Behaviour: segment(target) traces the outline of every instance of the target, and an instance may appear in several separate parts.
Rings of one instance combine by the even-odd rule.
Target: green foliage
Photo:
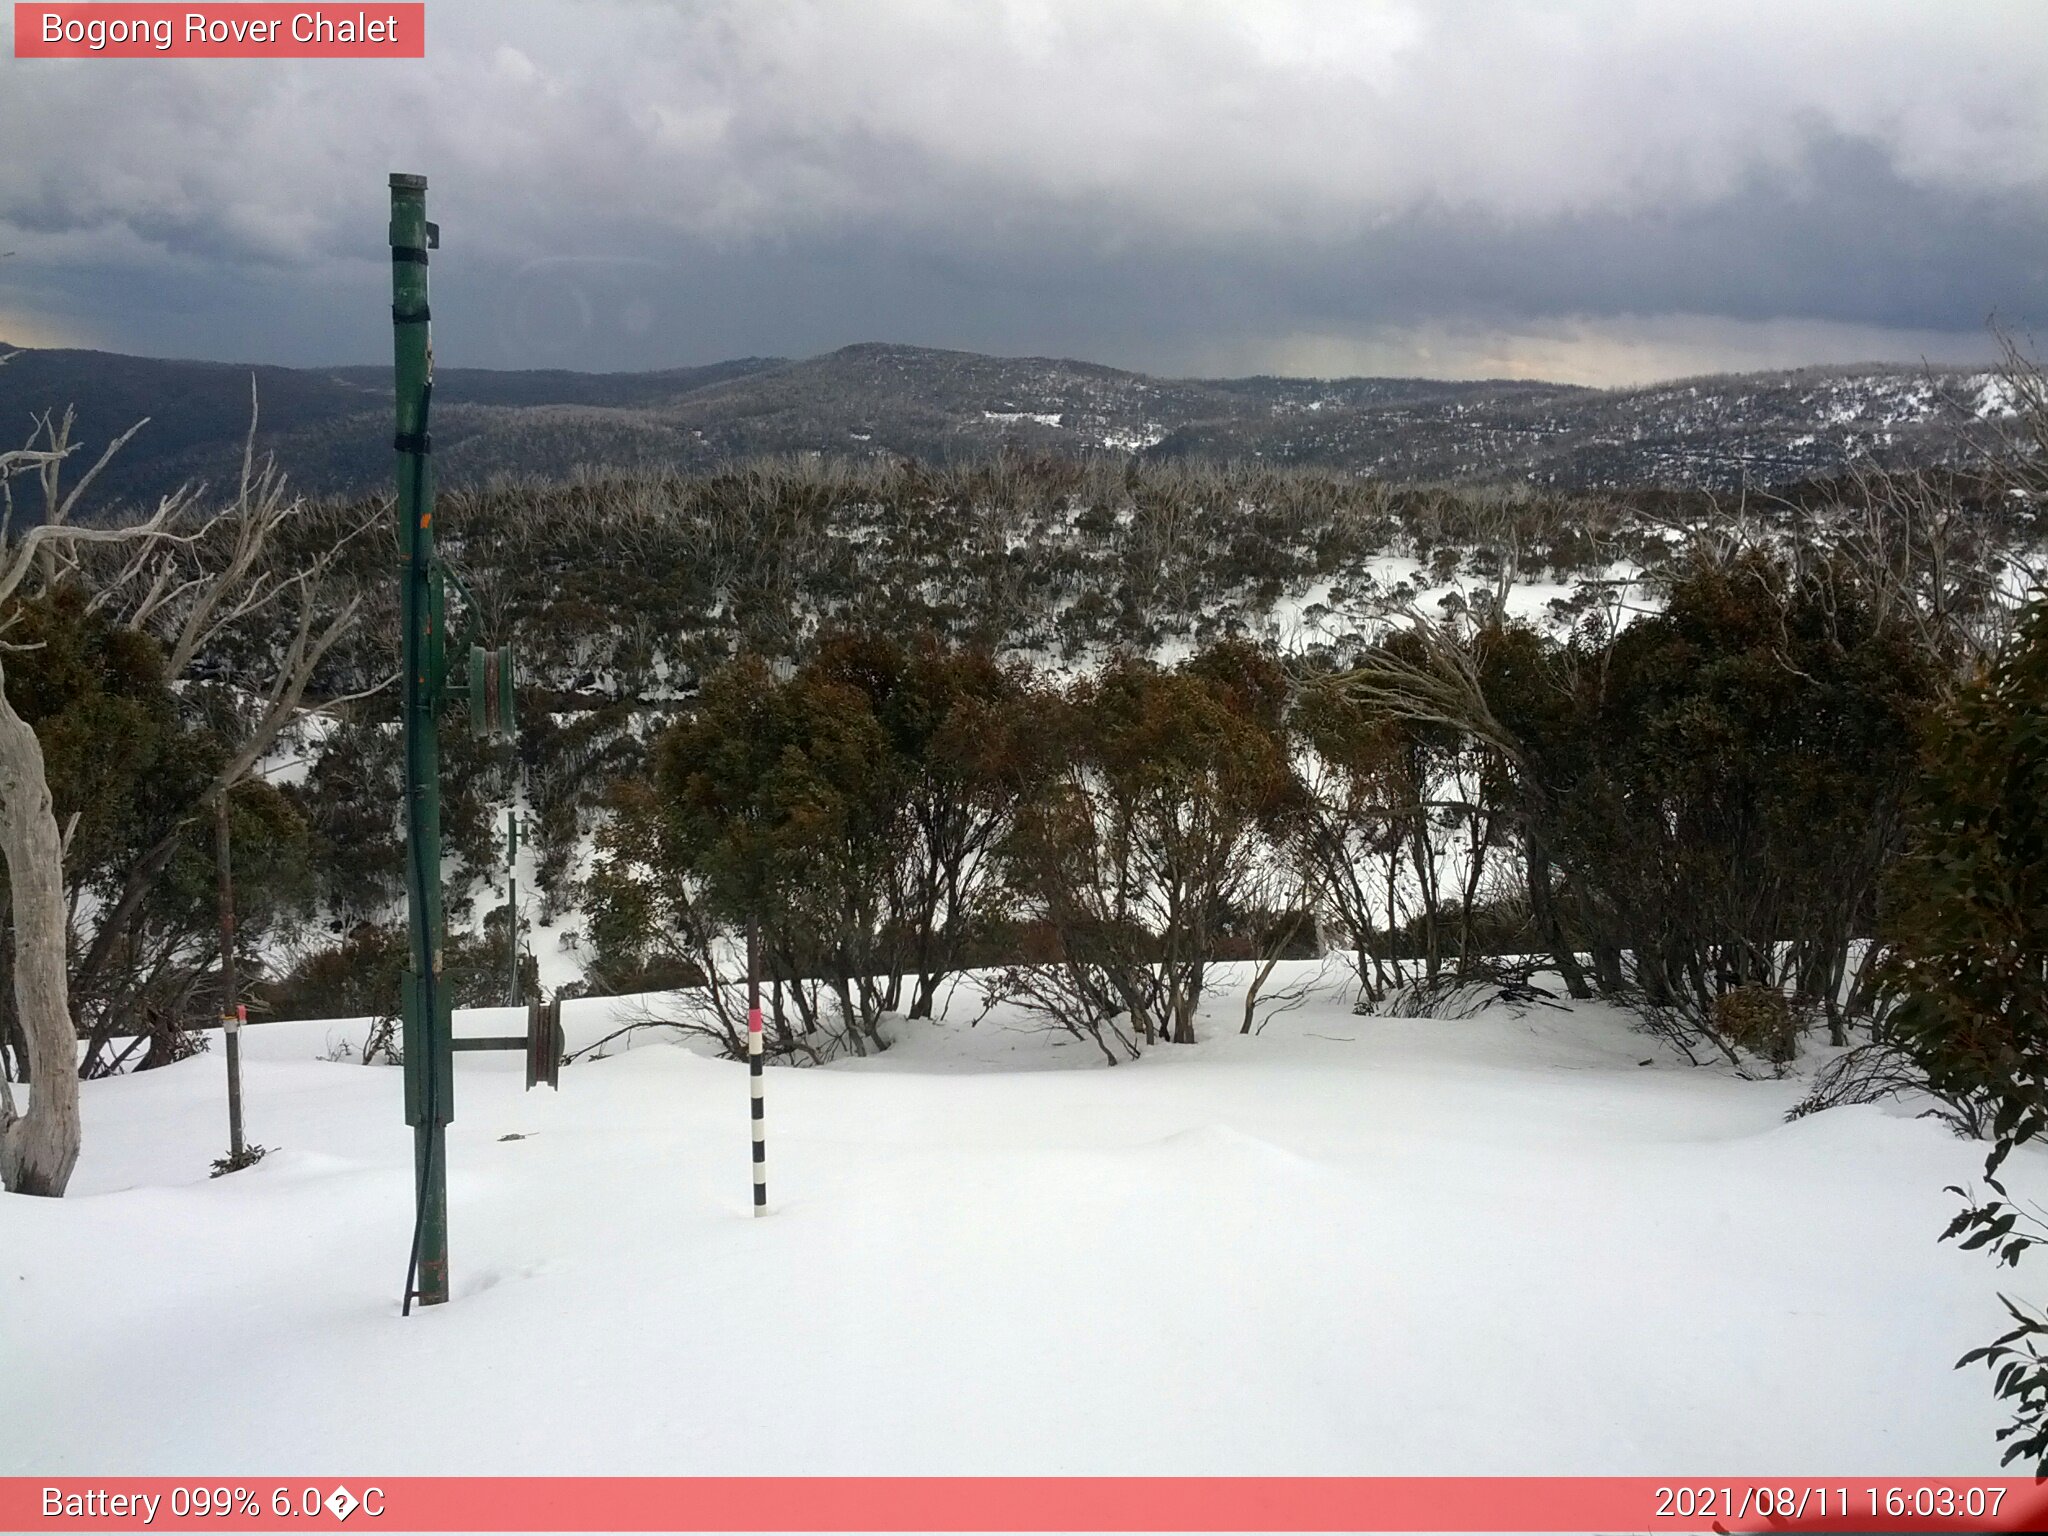
[[[85,593],[62,587],[51,597],[12,606],[7,691],[18,712],[36,731],[43,750],[54,810],[61,827],[77,816],[69,849],[70,864],[104,879],[138,843],[170,776],[180,786],[196,772],[189,751],[181,751],[176,705],[164,675],[161,651],[149,637],[116,627],[87,611]]]
[[[335,731],[322,746],[302,783],[287,790],[309,825],[325,906],[344,925],[375,920],[403,895],[402,762],[396,726],[367,719]]]
[[[1058,938],[1059,964],[1042,972],[1010,970],[998,989],[1063,1028],[1093,1037],[1116,1060],[1101,1032],[1123,1018],[1141,1039],[1191,1043],[1209,965],[1241,909],[1251,904],[1262,853],[1298,809],[1299,795],[1282,736],[1288,689],[1272,658],[1228,642],[1169,672],[1140,660],[1124,659],[1058,695],[1028,701],[1018,811],[1002,849],[1008,877],[1031,915]]]
[[[144,852],[168,837],[170,854],[103,966],[88,975],[74,963],[70,1002],[81,1021],[124,1022],[151,1039],[144,1066],[178,1058],[180,1029],[216,1012],[217,989],[207,985],[218,958],[218,882],[214,817],[193,815],[194,804],[221,764],[227,748],[212,726],[220,711],[209,684],[173,694],[157,643],[92,611],[82,592],[68,587],[10,609],[8,688],[17,708],[39,734],[58,825],[72,829],[65,862],[66,884],[82,906],[113,899]],[[313,842],[291,799],[266,783],[239,785],[229,798],[241,964],[252,975],[264,938],[306,914],[314,898]],[[0,1022],[12,1016],[12,986],[0,959]]]
[[[630,702],[611,703],[560,717],[523,696],[518,753],[527,799],[533,811],[521,834],[534,853],[534,878],[541,896],[541,922],[552,923],[578,898],[573,879],[573,858],[587,819],[596,820],[603,812],[612,785],[643,773],[646,759],[644,715]]]
[[[2048,1129],[2048,605],[2037,603],[2014,645],[1988,674],[1966,689],[1928,734],[1913,821],[1913,845],[1893,884],[1892,928],[1899,946],[1893,979],[1903,994],[1894,1019],[1900,1039],[1922,1064],[1934,1089],[1945,1094],[1987,1097],[1994,1103],[1992,1173],[2012,1148]]]
[[[395,1017],[401,1011],[403,978],[409,962],[409,941],[403,925],[365,924],[357,927],[336,944],[304,956],[284,976],[253,988],[256,1006],[277,1019]],[[487,932],[474,935],[451,934],[444,955],[443,984],[452,989],[453,1007],[501,1006],[506,1001],[507,967],[503,932]]]
[[[244,975],[256,972],[254,953],[260,942],[305,920],[313,911],[318,889],[312,836],[294,802],[278,788],[260,779],[237,784],[228,794],[231,863],[238,938]],[[151,900],[159,912],[179,914],[194,930],[209,932],[218,919],[218,865],[214,828],[210,819],[191,821]]]
[[[1567,918],[1605,953],[1630,952],[1644,997],[1683,1009],[1710,1027],[1714,998],[1737,987],[1808,988],[1833,1005],[1855,936],[1873,931],[1880,880],[1903,844],[1902,804],[1914,770],[1914,728],[1939,689],[1934,665],[1851,572],[1827,566],[1797,569],[1754,555],[1693,571],[1673,585],[1666,612],[1639,620],[1605,643],[1576,639],[1552,663],[1555,686],[1510,689],[1504,709],[1525,742],[1534,834],[1561,868]]]
[[[782,684],[760,662],[747,659],[720,673],[707,685],[695,718],[667,734],[657,746],[654,771],[688,866],[702,876],[706,899],[718,916],[736,924],[795,915],[809,908],[862,899],[862,891],[878,884],[876,862],[888,856],[900,769],[869,698],[853,683],[812,668]]]
[[[1997,1432],[1997,1440],[2007,1443],[2001,1463],[2032,1462],[2037,1477],[2048,1476],[2048,1329],[2048,1317],[2002,1294],[1999,1299],[2015,1325],[1988,1345],[1971,1350],[1956,1362],[1958,1370],[1983,1361],[1992,1373],[1994,1396],[2006,1402],[2014,1418]],[[1942,1234],[1944,1242],[1969,1234],[1960,1245],[1964,1250],[1985,1250],[2005,1266],[2015,1266],[2026,1251],[2048,1239],[2048,1229],[2037,1218],[2010,1205],[2004,1185],[1986,1177],[1998,1198],[1967,1206]],[[1959,1185],[1947,1191],[1967,1200],[1974,1198]]]
[[[258,1005],[278,1019],[396,1015],[401,1005],[402,980],[408,961],[408,945],[404,929],[366,924],[357,927],[336,944],[300,959],[283,977],[254,989]]]
[[[1912,849],[1895,877],[1892,925],[1899,945],[1891,976],[1901,995],[1892,1026],[1936,1093],[1989,1106],[1993,1142],[1985,1178],[1999,1198],[1968,1206],[1942,1235],[2014,1266],[2048,1231],[2009,1204],[1995,1175],[2012,1150],[2048,1130],[2048,604],[2037,601],[2016,639],[1990,671],[1967,687],[1929,731],[1914,812]],[[2048,1475],[2048,1361],[2040,1350],[2048,1319],[2006,1297],[2001,1299],[2017,1325],[1992,1344],[1966,1354],[1958,1366],[1984,1361],[1994,1372],[1994,1390],[2012,1409],[2015,1421],[2000,1432],[2007,1461],[2030,1460],[2039,1475]]]
[[[695,972],[711,981],[712,1032],[731,1034],[731,1013],[715,983],[733,967],[732,949],[749,929],[758,935],[767,976],[788,985],[806,1035],[825,1029],[852,1050],[878,1048],[880,1015],[901,1005],[902,977],[914,979],[911,1016],[929,1013],[935,985],[956,967],[990,914],[988,849],[1008,808],[1009,709],[1017,686],[985,653],[947,648],[929,637],[909,647],[869,630],[828,635],[809,661],[784,676],[751,657],[712,674],[691,715],[665,731],[651,752],[649,777],[616,788],[590,892],[593,983],[610,989],[653,975]],[[830,1024],[820,1012],[820,985],[837,1005]]]

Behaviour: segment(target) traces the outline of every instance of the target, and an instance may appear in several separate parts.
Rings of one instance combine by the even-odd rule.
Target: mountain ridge
[[[1702,376],[1616,390],[1512,379],[1453,380],[1370,376],[1167,378],[1070,358],[1014,357],[869,341],[808,358],[752,357],[636,373],[442,368],[435,378],[436,468],[445,486],[512,476],[559,478],[595,470],[699,472],[748,455],[796,453],[953,459],[1003,451],[1244,459],[1343,470],[1403,481],[1516,481],[1564,490],[1653,484],[1706,487],[1815,478],[1867,458],[1899,463],[1934,462],[1951,455],[1996,402],[1987,372],[1894,365],[1841,365]],[[235,473],[247,427],[252,377],[260,405],[259,442],[307,492],[350,495],[378,489],[389,472],[389,370],[374,364],[303,368],[150,358],[86,349],[19,349],[0,373],[0,437],[24,438],[39,412],[77,407],[77,440],[96,446],[147,416],[151,421],[102,477],[108,499],[146,502],[191,479],[218,485]]]

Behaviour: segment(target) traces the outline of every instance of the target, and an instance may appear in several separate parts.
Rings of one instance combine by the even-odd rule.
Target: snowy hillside
[[[449,1155],[454,1302],[400,1320],[412,1173],[397,1070],[322,1058],[361,1025],[275,1023],[249,1034],[249,1133],[275,1150],[256,1168],[210,1182],[225,1137],[221,1054],[85,1086],[86,1148],[70,1199],[0,1201],[0,1473],[524,1473],[1993,1473],[1998,1410],[1975,1375],[1948,1368],[1998,1321],[1992,1276],[1934,1241],[1983,1152],[1903,1109],[1847,1108],[1784,1124],[1801,1086],[1684,1068],[1606,1008],[1495,1007],[1471,1020],[1354,1017],[1337,983],[1245,1038],[1227,974],[1206,1005],[1203,1041],[1109,1070],[1091,1046],[972,1016],[972,985],[959,987],[950,1023],[906,1025],[883,1057],[768,1073],[771,1217],[748,1217],[746,1070],[657,1039],[564,1069],[560,1093],[523,1094],[517,1055],[462,1055]],[[595,1041],[629,1005],[570,1003],[571,1046]],[[2026,1148],[2012,1162],[2016,1191],[2048,1187],[2042,1153]],[[506,1019],[467,1014],[461,1033],[496,1033]]]
[[[585,469],[699,472],[754,455],[805,453],[859,459],[983,460],[1008,447],[1072,456],[1138,455],[1157,460],[1238,460],[1342,470],[1399,482],[1520,482],[1549,488],[1780,485],[1831,474],[1869,456],[1904,465],[1947,462],[1960,435],[2007,408],[1986,372],[1902,362],[1711,376],[1611,391],[1512,379],[1340,378],[1161,378],[1080,361],[865,343],[800,360],[756,357],[651,373],[519,372],[449,365],[436,375],[437,466],[444,488],[482,486],[504,475],[565,479]],[[156,425],[111,467],[102,491],[146,502],[189,479],[230,479],[246,431],[251,371],[259,377],[265,439],[300,488],[360,496],[388,482],[389,367],[259,368],[29,347],[0,376],[0,415],[76,403],[86,437],[101,440],[147,414]]]

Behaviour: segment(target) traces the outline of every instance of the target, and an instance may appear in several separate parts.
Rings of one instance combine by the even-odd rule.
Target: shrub
[[[1715,998],[1710,1012],[1715,1031],[1731,1042],[1779,1065],[1790,1062],[1797,1053],[1797,1023],[1785,995],[1776,988],[1757,985],[1740,986]]]
[[[1900,897],[1893,924],[1900,950],[1892,971],[1903,995],[1895,1017],[1899,1039],[1939,1096],[1983,1103],[1991,1108],[1993,1140],[1985,1180],[1998,1197],[1964,1210],[1944,1233],[2013,1266],[2048,1230],[2009,1204],[1995,1173],[2013,1148],[2048,1131],[2048,604],[2036,601],[2013,646],[1930,733],[1925,769],[1914,809],[1913,844],[1894,888]],[[2013,1411],[2013,1422],[1999,1432],[2007,1462],[2024,1458],[2048,1476],[2048,1357],[2040,1349],[2048,1318],[2001,1296],[2017,1326],[1992,1344],[1964,1356],[1958,1366],[1982,1360],[1994,1373],[1994,1390]]]
[[[397,1016],[402,1006],[402,979],[408,965],[408,937],[402,925],[360,924],[337,945],[305,956],[282,978],[254,989],[257,1002],[278,1019],[381,1017]],[[457,1007],[495,1006],[506,1002],[507,978],[502,929],[498,937],[450,935],[445,953],[443,975]]]

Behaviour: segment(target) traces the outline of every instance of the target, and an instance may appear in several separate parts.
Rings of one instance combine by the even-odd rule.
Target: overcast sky
[[[1965,361],[1988,355],[1987,320],[2048,334],[2048,8],[2037,1],[1512,4],[1504,0],[701,0],[430,0],[424,62],[14,60],[10,18],[1,14],[0,259],[0,339],[299,365],[388,359],[387,171],[427,173],[444,244],[432,270],[437,358],[445,365],[645,369],[759,354],[808,355],[861,339],[1084,358],[1158,372],[1535,376],[1605,384],[1737,368],[1867,359]]]

